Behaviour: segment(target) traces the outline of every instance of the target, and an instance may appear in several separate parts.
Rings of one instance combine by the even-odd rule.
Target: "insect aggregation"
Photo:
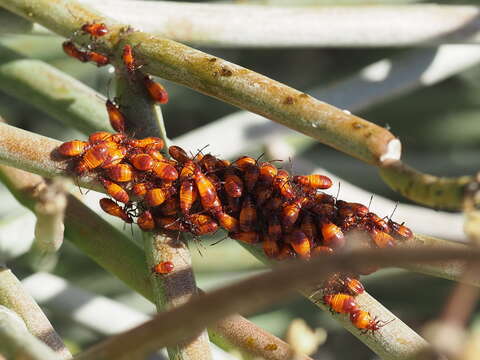
[[[321,191],[331,187],[333,183],[327,175],[294,175],[268,161],[261,162],[249,156],[243,156],[232,162],[199,151],[194,155],[177,146],[170,146],[165,153],[163,140],[156,137],[137,139],[125,135],[125,117],[115,101],[107,100],[106,107],[110,122],[116,133],[97,132],[90,135],[88,141],[74,140],[63,143],[56,151],[67,161],[72,172],[77,176],[88,174],[97,178],[103,185],[108,196],[99,201],[103,210],[129,224],[135,223],[144,231],[167,231],[190,233],[195,237],[212,234],[221,228],[228,232],[230,238],[246,243],[261,246],[266,256],[277,261],[295,258],[306,260],[316,256],[327,256],[352,245],[348,233],[358,232],[365,236],[356,237],[355,247],[370,248],[394,247],[398,241],[404,241],[414,236],[409,228],[392,220],[379,217],[362,204],[343,201]],[[323,283],[323,301],[332,311],[348,315],[353,325],[364,332],[377,330],[388,323],[377,319],[358,307],[354,298],[365,290],[358,277],[373,272],[377,269],[369,267],[356,274],[336,274]],[[110,63],[109,56],[79,48],[69,39],[62,45],[67,54],[83,62],[91,61],[100,66]],[[152,100],[162,104],[168,102],[168,94],[163,86],[144,73],[143,83]],[[122,57],[127,75],[138,71],[133,47],[127,44],[123,47]],[[80,30],[94,38],[106,35],[109,29],[103,24],[85,24]],[[174,270],[172,262],[164,262],[156,265],[152,271],[163,276]]]

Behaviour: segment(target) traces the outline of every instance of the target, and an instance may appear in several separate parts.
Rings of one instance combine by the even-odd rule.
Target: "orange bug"
[[[330,219],[335,217],[336,211],[334,205],[327,203],[315,203],[311,209],[311,211],[318,215],[319,215],[323,218],[327,218]]]
[[[124,158],[125,158],[127,151],[126,147],[121,146],[117,147],[115,142],[107,142],[108,150],[108,154],[107,158],[103,164],[100,166],[105,169],[110,168],[111,168],[121,163]]]
[[[211,182],[201,171],[197,166],[194,171],[194,178],[203,208],[207,211],[216,205],[215,203],[218,199],[217,193],[214,186]]]
[[[96,144],[105,141],[110,140],[113,136],[114,134],[104,131],[97,131],[99,132],[95,132],[89,135],[89,143],[92,144]]]
[[[255,229],[255,225],[257,221],[257,213],[256,208],[250,196],[247,194],[243,201],[242,206],[239,217],[239,222],[240,230],[244,232],[252,231]]]
[[[226,230],[230,232],[238,232],[239,230],[239,224],[238,220],[234,217],[229,215],[222,210],[214,212],[214,215],[217,219],[222,227]]]
[[[109,198],[102,198],[99,202],[102,209],[104,211],[109,214],[120,218],[127,223],[132,223],[133,221],[131,217],[126,213],[127,212]]]
[[[268,225],[267,230],[269,238],[270,238],[274,241],[280,241],[282,236],[282,228],[278,216],[274,214],[272,214],[268,219]]]
[[[150,188],[150,183],[142,182],[143,183],[138,183],[133,186],[132,188],[132,192],[137,196],[143,198],[147,192]]]
[[[387,223],[381,218],[375,214],[371,212],[370,212],[362,219],[362,223],[368,230],[375,229],[389,233],[390,229]]]
[[[248,156],[244,156],[234,161],[232,165],[236,166],[239,169],[243,172],[250,166],[252,166],[256,165],[257,161],[253,158]]]
[[[85,33],[89,34],[93,37],[101,37],[106,35],[109,31],[107,27],[104,23],[88,23],[83,25],[82,25],[80,29]]]
[[[229,235],[230,238],[250,244],[254,244],[259,242],[260,238],[258,232],[252,231],[248,231],[250,232],[230,232]]]
[[[365,335],[369,330],[373,334],[382,327],[395,320],[385,321],[379,320],[375,318],[372,318],[369,312],[362,310],[358,310],[350,313],[350,320],[354,326],[361,330]]]
[[[114,102],[109,99],[107,99],[106,104],[107,111],[110,123],[113,129],[118,132],[123,133],[125,132],[125,125],[126,119],[122,112],[120,110],[118,105]]]
[[[174,269],[174,264],[170,261],[163,261],[153,266],[152,271],[153,273],[158,274],[163,274],[161,275],[167,274],[173,271]]]
[[[152,169],[154,163],[154,159],[149,155],[147,154],[142,153],[138,154],[135,154],[130,157],[130,163],[137,169],[143,171],[147,171]]]
[[[87,142],[78,140],[73,140],[64,143],[59,146],[57,150],[59,154],[63,155],[61,156],[74,157],[80,155],[82,155],[88,147],[89,145]]]
[[[124,203],[128,203],[129,201],[129,196],[126,190],[116,183],[103,179],[101,179],[101,181],[108,194],[113,198],[118,201]]]
[[[173,181],[177,179],[178,178],[178,174],[177,170],[173,166],[166,162],[162,161],[155,161],[152,166],[152,170],[155,174],[158,177],[166,181]]]
[[[264,235],[262,243],[263,250],[266,256],[270,258],[275,259],[277,258],[280,252],[279,246],[277,242],[267,235]]]
[[[336,204],[339,209],[339,215],[342,216],[355,216],[361,218],[365,217],[369,211],[367,207],[362,204],[358,203],[353,203],[347,202],[340,200],[338,200]]]
[[[323,302],[330,307],[331,311],[339,313],[355,313],[358,309],[357,305],[353,296],[346,294],[340,293],[336,293],[338,294],[326,295],[323,296]]]
[[[275,166],[268,162],[264,162],[260,165],[259,170],[259,180],[264,183],[271,184],[273,181],[278,172],[278,170]]]
[[[88,61],[93,62],[99,67],[109,65],[110,61],[109,57],[97,52],[92,51],[89,51],[85,52],[85,57],[86,57]]]
[[[216,170],[218,163],[218,159],[214,156],[210,154],[206,154],[199,162],[198,160],[199,165],[203,167],[207,172],[211,172]]]
[[[117,164],[106,169],[106,170],[108,177],[114,181],[119,182],[128,182],[132,180],[134,175],[134,172],[132,166],[128,164],[122,163],[121,164]]]
[[[194,175],[195,170],[196,166],[195,163],[191,160],[187,160],[189,161],[185,162],[183,167],[180,173],[180,180],[183,180],[192,178]]]
[[[148,150],[159,150],[163,149],[164,143],[164,142],[161,138],[155,137],[145,137],[147,138],[139,139],[131,139],[127,142],[131,147],[142,148],[148,149],[147,148],[147,146],[149,146]]]
[[[374,228],[369,231],[369,233],[372,239],[376,245],[377,247],[382,248],[394,247],[395,245],[395,240],[392,236],[387,233],[383,231],[380,231]]]
[[[283,170],[279,170],[277,174],[274,179],[273,184],[275,188],[279,191],[282,196],[288,199],[292,199],[295,197],[295,193],[293,188],[289,179],[289,174],[287,171]]]
[[[127,44],[126,44],[123,49],[122,55],[122,59],[128,73],[132,74],[137,68],[136,61],[133,53],[133,49],[131,45]]]
[[[204,235],[216,232],[218,229],[218,224],[213,218],[208,215],[202,214],[194,214],[189,217],[189,221],[192,226],[192,232],[196,235]]]
[[[147,191],[144,198],[145,203],[150,207],[154,207],[160,205],[169,197],[174,193],[175,189],[173,187],[169,187],[167,188],[155,188],[147,190]]]
[[[140,214],[140,215],[137,220],[137,224],[140,228],[141,230],[146,231],[150,231],[154,229],[155,227],[155,223],[152,215],[150,211],[147,210]]]
[[[165,104],[169,101],[169,96],[166,90],[160,83],[153,81],[151,77],[149,75],[145,75],[143,81],[146,89],[152,99],[153,100],[157,103],[161,104]]]
[[[331,187],[333,183],[332,184],[332,180],[328,177],[323,175],[313,174],[315,175],[299,176],[294,176],[293,179],[294,182],[303,186],[308,187],[312,189],[327,189]]]
[[[397,223],[393,221],[391,220],[392,219],[388,220],[388,225],[390,228],[393,236],[398,239],[401,240],[407,240],[413,238],[413,232],[409,228],[402,224]]]
[[[101,165],[107,160],[109,147],[104,143],[100,143],[92,147],[87,150],[75,168],[75,172],[80,175],[81,175],[88,171],[95,169]]]
[[[190,161],[191,161],[190,157],[188,156],[185,150],[178,146],[170,146],[168,150],[169,153],[171,157],[180,163],[185,164]]]
[[[89,61],[87,57],[85,52],[77,48],[73,42],[68,40],[68,41],[63,42],[62,47],[65,53],[69,56],[75,58],[81,62],[85,62]]]
[[[190,210],[197,197],[197,191],[192,180],[186,180],[180,183],[180,193],[179,197],[180,201],[180,209],[184,215],[188,215],[190,212]]]
[[[243,182],[240,177],[236,176],[233,170],[228,170],[225,175],[224,186],[226,193],[230,196],[234,198],[241,197],[243,193]]]
[[[287,241],[299,256],[304,259],[310,259],[311,249],[310,242],[306,235],[302,231],[298,230],[294,230],[291,234],[287,235]]]
[[[159,161],[165,161],[165,157],[160,153],[160,151],[153,149],[146,149],[149,145],[145,148],[145,152],[146,153],[151,156],[154,160]]]
[[[345,244],[345,237],[340,227],[327,220],[322,220],[321,225],[321,231],[323,238],[323,244],[330,247],[335,248],[342,248]]]
[[[290,229],[296,222],[300,214],[300,211],[305,201],[305,198],[301,198],[297,199],[291,203],[283,207],[282,212],[282,225],[283,225],[285,229]]]
[[[342,278],[342,283],[346,291],[352,295],[358,295],[364,292],[365,289],[363,285],[358,279],[352,278],[351,278],[347,276],[343,280]]]

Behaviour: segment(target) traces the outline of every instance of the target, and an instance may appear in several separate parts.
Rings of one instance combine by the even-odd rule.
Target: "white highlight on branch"
[[[247,5],[182,3],[166,1],[151,2],[147,1],[82,0],[98,11],[120,21],[142,30],[174,40],[201,45],[231,47],[383,47],[421,46],[445,43],[478,43],[480,39],[480,31],[479,8],[475,6],[447,6],[429,5],[395,6],[334,6],[312,7],[286,7]]]

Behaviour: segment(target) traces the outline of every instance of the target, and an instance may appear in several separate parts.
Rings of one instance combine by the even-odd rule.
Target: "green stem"
[[[162,312],[187,302],[198,292],[191,263],[191,257],[185,241],[176,239],[175,234],[162,234],[154,232],[152,233],[143,233],[144,247],[146,261],[153,292],[154,301],[158,312]],[[151,136],[162,136],[163,139],[167,140],[160,106],[155,103],[146,91],[143,79],[144,75],[141,71],[136,71],[132,74],[127,73],[122,62],[117,60],[117,92],[119,106],[126,118],[126,133],[137,138]],[[207,330],[204,330],[195,336],[183,342],[167,348],[170,360],[188,360],[192,359],[205,360],[211,359],[211,354]],[[163,276],[151,271],[154,266],[163,261],[169,261],[173,263],[175,269],[170,273]]]
[[[0,90],[38,108],[64,124],[87,134],[101,130],[111,131],[105,109],[105,98],[76,79],[41,61],[28,59],[0,45]]]
[[[50,322],[41,309],[31,296],[27,293],[18,279],[8,268],[0,267],[0,305],[1,305],[13,311],[22,318],[29,332],[51,348],[55,352],[57,357],[63,359],[69,359],[72,357],[62,340],[53,328]]]
[[[463,209],[464,194],[466,186],[475,180],[473,176],[451,177],[439,177],[419,172],[403,163],[398,161],[380,169],[380,175],[387,185],[407,198],[413,201],[436,209],[459,210]]]
[[[29,360],[43,360],[47,359],[56,360],[62,359],[57,354],[46,345],[29,333],[22,320],[17,314],[5,307],[0,306],[0,354],[5,355],[8,359]]]
[[[111,31],[99,44],[99,49],[107,53],[115,52],[119,42],[127,42],[134,47],[136,57],[140,63],[145,64],[142,70],[181,84],[208,95],[256,113],[314,138],[319,141],[371,164],[382,165],[400,159],[401,143],[388,130],[318,100],[283,84],[224,60],[169,40],[157,38],[149,34],[136,31],[125,31],[126,26],[96,14],[83,5],[74,1],[61,0],[54,2],[47,0],[0,0],[0,5],[21,16],[36,22],[63,36],[70,37],[82,24],[94,21],[107,23]],[[75,37],[80,43],[88,44],[87,38]]]

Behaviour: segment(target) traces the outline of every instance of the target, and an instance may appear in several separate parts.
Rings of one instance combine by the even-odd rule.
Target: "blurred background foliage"
[[[472,174],[478,170],[480,145],[480,67],[477,66],[432,86],[401,95],[363,111],[359,115],[381,126],[387,126],[402,140],[405,162],[423,171],[445,176]],[[230,49],[207,48],[201,49],[282,82],[302,91],[339,81],[375,61],[404,52],[409,49]],[[414,274],[399,270],[384,270],[364,279],[369,292],[411,327],[418,330],[425,321],[438,315],[446,295],[453,285],[448,281]],[[299,298],[293,302],[273,307],[251,317],[253,321],[276,335],[283,336],[292,319],[302,317],[313,327],[322,327],[328,330],[328,339],[316,356],[322,359],[351,359],[354,353],[357,360],[372,359],[376,356],[366,347],[306,300]],[[120,301],[141,311],[153,312],[153,306],[106,272],[67,242],[61,249],[59,261],[53,272],[82,288]],[[61,48],[62,38],[51,36],[0,35],[0,44],[30,57],[45,61],[106,95],[111,76],[108,69],[85,65],[66,57]],[[199,287],[206,290],[261,270],[262,266],[233,241],[224,241],[213,247],[191,244]],[[172,83],[163,81],[170,95],[170,102],[162,107],[169,137],[175,138],[239,109]],[[311,143],[300,152],[302,156],[337,175],[373,193],[400,200],[380,179],[375,168],[320,144]],[[85,137],[66,127],[35,108],[4,93],[0,93],[0,114],[12,125],[61,140]],[[65,318],[49,308],[47,314],[59,333],[72,349],[82,349],[102,339],[100,335]],[[22,217],[23,212],[2,186],[0,194],[1,233],[12,218]],[[20,279],[32,273],[25,255],[9,260],[9,265]],[[374,4],[413,4],[413,0],[378,0],[368,2]],[[249,3],[284,5],[292,4],[292,0],[249,1]],[[436,1],[447,4],[477,4],[477,1]],[[296,4],[319,4],[319,0],[298,0]],[[215,154],[215,138],[204,140]],[[324,1],[329,4],[359,3],[350,1]]]

